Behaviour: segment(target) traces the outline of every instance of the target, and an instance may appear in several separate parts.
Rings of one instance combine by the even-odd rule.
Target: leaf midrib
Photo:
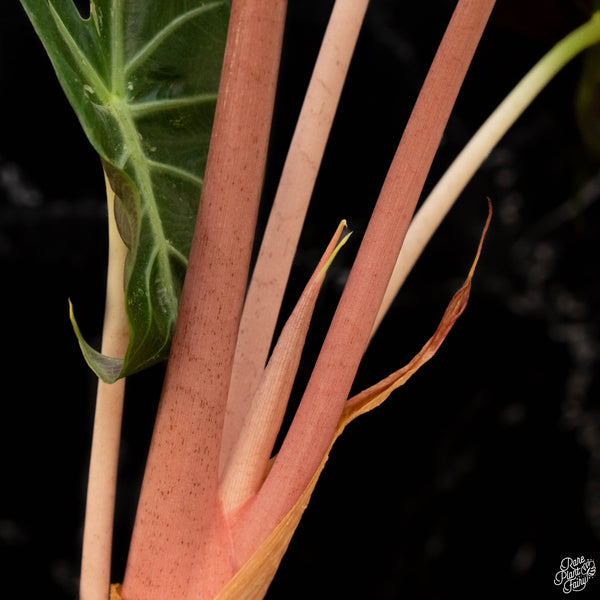
[[[158,258],[162,272],[167,276],[170,281],[174,280],[172,270],[168,260],[169,254],[173,249],[172,245],[168,243],[162,226],[150,173],[151,166],[141,144],[139,134],[126,101],[115,95],[111,101],[112,110],[120,127],[124,146],[127,150],[128,158],[126,162],[130,161],[135,172],[136,179],[140,187],[140,195],[150,201],[145,202],[140,208],[141,213],[146,212],[150,222],[154,244],[158,247]],[[169,296],[169,301],[174,309],[179,305],[174,288],[170,285]],[[148,272],[152,269],[153,261],[149,261],[147,266]],[[142,222],[142,213],[138,222]]]
[[[122,14],[120,8],[121,0],[112,0],[111,11],[110,45],[111,49],[111,83],[112,91],[110,104],[120,128],[124,146],[127,150],[140,188],[140,196],[147,200],[140,208],[140,213],[147,212],[152,230],[152,239],[156,248],[153,261],[148,261],[146,268],[146,287],[149,288],[148,278],[155,260],[158,258],[161,270],[169,282],[173,282],[174,278],[169,261],[169,248],[158,210],[157,200],[154,193],[148,160],[141,144],[140,137],[137,129],[126,97],[124,63],[123,25]],[[178,301],[173,284],[169,285],[167,301],[176,312],[178,305]],[[140,214],[139,223],[143,222],[143,214]],[[146,299],[150,305],[150,296]]]
[[[122,156],[122,163],[118,168],[123,168],[130,160],[140,187],[140,194],[148,200],[140,210],[147,213],[158,252],[153,257],[160,259],[160,268],[170,281],[174,280],[169,260],[170,255],[186,265],[187,260],[178,249],[168,242],[161,222],[151,177],[151,170],[162,168],[177,176],[198,184],[203,180],[193,173],[172,165],[151,160],[146,154],[141,144],[138,130],[133,117],[141,114],[215,100],[216,94],[204,94],[167,101],[157,101],[136,104],[128,102],[125,78],[125,69],[129,72],[138,65],[178,27],[200,14],[217,6],[217,2],[209,3],[188,12],[174,20],[158,34],[124,67],[123,26],[121,11],[119,10],[120,0],[112,0],[112,15],[110,33],[111,62],[110,87],[92,66],[73,38],[69,30],[50,2],[49,6],[55,23],[65,43],[78,63],[101,103],[113,114],[121,132],[123,145],[126,150]],[[178,303],[174,288],[169,286],[169,301],[175,309]],[[151,270],[154,261],[150,261],[146,269]]]

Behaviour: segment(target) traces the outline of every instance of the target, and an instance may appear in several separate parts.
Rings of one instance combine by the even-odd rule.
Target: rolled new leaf
[[[90,3],[90,17],[82,18],[72,0],[21,0],[51,60],[59,80],[89,140],[100,156],[112,188],[116,195],[115,211],[120,233],[129,250],[124,273],[126,311],[129,325],[129,345],[123,362],[104,357],[87,345],[74,322],[76,333],[88,364],[104,381],[111,382],[167,358],[171,341],[198,208],[224,50],[229,11],[228,3],[223,0],[95,0]]]
[[[233,521],[230,514],[255,495],[263,481],[274,445],[281,426],[296,375],[309,326],[319,293],[327,271],[339,250],[348,240],[350,233],[345,233],[346,222],[342,221],[299,299],[293,311],[284,326],[257,388],[236,444],[229,455],[224,472],[220,479],[220,499],[229,522]]]

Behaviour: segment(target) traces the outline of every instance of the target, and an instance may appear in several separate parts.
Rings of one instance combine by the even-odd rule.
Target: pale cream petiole
[[[501,138],[556,74],[570,61],[582,51],[600,41],[600,12],[596,12],[591,19],[567,36],[552,48],[528,73],[483,124],[455,160],[423,203],[413,218],[397,261],[373,329],[374,334],[408,275],[429,241],[468,182]]]
[[[114,512],[125,382],[123,378],[110,385],[99,380],[97,393],[86,503],[80,582],[80,600],[105,600],[109,591]],[[109,250],[106,299],[102,345],[102,352],[108,356],[120,358],[124,357],[129,339],[124,297],[123,272],[127,249],[118,232],[114,216],[114,195],[106,179],[109,220]]]

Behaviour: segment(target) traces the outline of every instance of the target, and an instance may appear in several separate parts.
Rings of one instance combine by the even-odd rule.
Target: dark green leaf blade
[[[169,350],[198,207],[226,38],[229,7],[225,0],[98,0],[90,2],[90,17],[82,18],[72,0],[21,0],[52,62],[60,82],[90,141],[99,154],[116,197],[115,214],[121,235],[129,250],[124,273],[126,311],[129,323],[130,342],[123,364],[116,378],[128,375],[166,358]],[[115,362],[107,372],[103,356],[82,346],[85,358],[97,374],[105,380],[114,380]],[[84,341],[74,323],[80,344]]]

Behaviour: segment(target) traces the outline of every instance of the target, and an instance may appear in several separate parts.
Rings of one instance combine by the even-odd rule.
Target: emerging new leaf
[[[129,344],[124,361],[109,360],[111,368],[106,370],[107,359],[91,349],[83,354],[94,371],[107,382],[140,370],[167,357],[170,345],[198,207],[226,38],[229,8],[225,0],[95,0],[90,3],[90,17],[82,18],[72,0],[21,0],[52,62],[60,82],[90,141],[101,157],[106,174],[116,195],[115,214],[120,233],[129,250],[124,273],[126,311],[129,324]],[[82,349],[87,345],[75,327]]]

